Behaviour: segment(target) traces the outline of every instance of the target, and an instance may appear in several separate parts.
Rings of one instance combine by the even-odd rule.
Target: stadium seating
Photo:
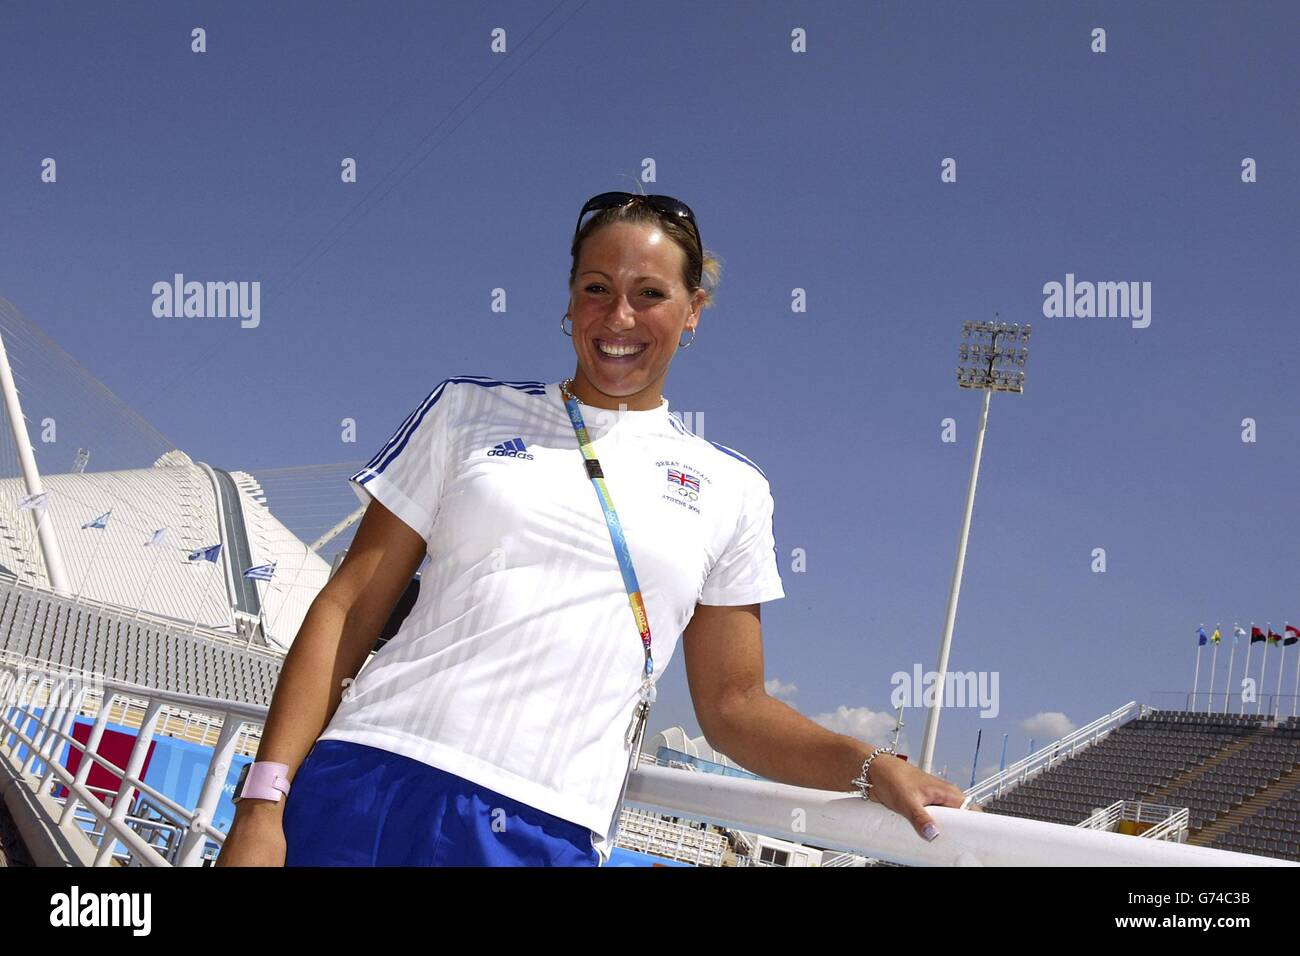
[[[107,607],[85,606],[69,598],[0,580],[0,650],[14,657],[44,662],[118,681],[208,698],[269,706],[283,658],[282,652],[258,646],[246,646],[232,637],[201,629],[191,635],[189,626],[179,621],[173,628],[155,619],[134,619],[129,611]]]
[[[985,804],[988,812],[1076,825],[1097,809],[1122,799],[1189,807],[1189,843],[1300,861],[1300,724],[1294,716],[1276,722],[1263,715],[1204,714],[1181,711],[1154,711],[1123,724],[1098,742]]]

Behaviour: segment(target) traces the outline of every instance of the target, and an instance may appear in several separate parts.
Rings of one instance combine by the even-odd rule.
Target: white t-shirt
[[[645,657],[599,499],[589,478],[557,382],[501,381],[479,376],[455,376],[436,385],[368,464],[349,479],[361,502],[376,498],[430,543],[417,601],[396,634],[375,654],[346,692],[320,739],[348,740],[412,757],[591,830],[603,863],[608,858],[629,757],[623,740],[637,701]],[[745,455],[692,434],[669,412],[666,398],[656,410],[619,411],[579,404],[621,523],[649,617],[657,679],[668,664],[696,605],[743,605],[783,598],[772,526],[773,502],[766,476]]]

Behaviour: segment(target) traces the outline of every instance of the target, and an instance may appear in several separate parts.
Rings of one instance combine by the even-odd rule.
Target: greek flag
[[[48,491],[44,491],[39,493],[25,496],[19,500],[15,510],[22,510],[44,508],[47,503]]]
[[[222,545],[219,543],[208,547],[197,549],[191,552],[188,556],[188,561],[205,560],[210,561],[215,563],[217,561]]]
[[[80,529],[95,528],[103,529],[106,528],[108,518],[111,513],[111,508],[110,511],[104,513],[92,521],[82,525]]]
[[[271,580],[275,570],[275,562],[272,563],[259,565],[247,568],[243,573],[243,577],[251,579],[267,581]]]

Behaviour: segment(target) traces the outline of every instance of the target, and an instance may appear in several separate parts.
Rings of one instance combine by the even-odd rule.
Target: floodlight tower
[[[984,396],[966,497],[955,566],[950,589],[938,662],[934,699],[927,716],[920,769],[930,773],[944,693],[953,630],[964,566],[976,487],[992,392],[998,391],[1021,393],[1023,389],[1031,326],[996,322],[979,322],[965,321],[962,336],[975,341],[960,343],[959,354],[961,363],[956,370],[958,387],[983,390]]]

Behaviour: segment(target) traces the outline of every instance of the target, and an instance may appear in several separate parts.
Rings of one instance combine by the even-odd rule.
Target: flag
[[[1267,637],[1268,643],[1276,646],[1281,639],[1281,635],[1274,632],[1273,633],[1270,627]]]
[[[222,545],[219,543],[208,547],[197,549],[191,552],[188,557],[188,561],[205,560],[210,561],[215,563],[217,561]]]
[[[262,580],[267,581],[271,580],[275,570],[275,562],[268,564],[264,564],[251,567],[244,570],[243,577],[256,580]]]
[[[91,522],[82,525],[80,529],[95,528],[102,529],[106,528],[108,518],[112,509],[96,518]]]
[[[1246,637],[1246,631],[1238,625],[1234,625],[1233,644],[1236,645],[1239,637]]]
[[[1300,638],[1300,630],[1291,625],[1286,625],[1285,630],[1288,634],[1283,641],[1284,646],[1288,646],[1297,642]]]
[[[681,485],[691,490],[699,491],[700,485],[699,479],[695,476],[670,468],[667,473],[667,480],[671,483]]]
[[[1252,644],[1260,642],[1265,642],[1266,638],[1263,632],[1257,627],[1252,626],[1252,630],[1250,642]]]
[[[49,492],[45,491],[39,493],[22,497],[17,503],[16,510],[21,510],[43,508],[46,506]]]
[[[151,539],[144,544],[145,547],[153,547],[162,544],[167,529],[163,528],[155,531]]]
[[[1202,625],[1198,630],[1198,646],[1204,646],[1207,642],[1207,636]]]
[[[1216,627],[1210,638],[1213,643],[1217,645],[1221,642],[1221,635],[1220,630]]]

